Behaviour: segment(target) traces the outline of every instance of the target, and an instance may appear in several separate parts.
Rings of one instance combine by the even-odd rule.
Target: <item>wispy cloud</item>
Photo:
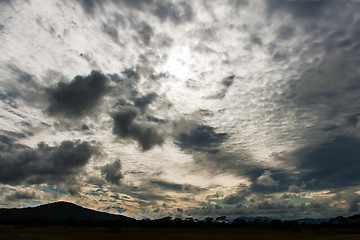
[[[0,1],[0,38],[2,53],[0,57],[0,120],[1,124],[0,151],[0,181],[7,192],[0,196],[0,201],[10,207],[24,201],[29,202],[63,198],[110,212],[116,211],[133,216],[161,216],[167,214],[174,216],[245,215],[267,215],[275,217],[340,215],[358,211],[358,175],[359,105],[359,16],[360,3],[353,1],[254,1],[240,0],[218,1],[148,1],[142,0],[14,1]],[[104,205],[110,202],[122,205],[119,209]],[[59,190],[48,192],[40,190],[52,187]]]

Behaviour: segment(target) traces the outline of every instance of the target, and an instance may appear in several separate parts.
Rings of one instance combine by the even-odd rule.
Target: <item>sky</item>
[[[217,0],[212,1],[142,0],[0,0],[0,208],[35,206],[56,201],[68,201],[85,207],[136,218],[185,217],[203,218],[207,216],[247,217],[262,216],[285,219],[309,217],[317,218],[353,215],[360,212],[360,17],[360,0]]]

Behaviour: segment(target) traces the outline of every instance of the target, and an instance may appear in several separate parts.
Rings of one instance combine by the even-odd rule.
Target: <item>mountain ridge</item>
[[[72,220],[70,219],[81,220],[106,221],[137,222],[139,222],[138,220],[118,214],[112,214],[86,208],[69,202],[61,201],[40,205],[35,207],[19,208],[0,208],[0,221],[13,220],[34,220],[38,219],[59,220]],[[305,218],[290,220],[279,220],[266,217],[247,217],[243,216],[232,219],[229,223],[233,223],[239,220],[250,223],[255,221],[266,222],[279,221],[285,223],[295,221],[301,224],[315,224],[326,223],[332,225],[355,225],[360,226],[360,214],[345,217],[340,216],[333,218]],[[155,221],[160,221],[163,219],[152,220]]]
[[[32,219],[41,218],[47,218],[55,220],[65,220],[73,218],[79,220],[119,221],[135,221],[135,219],[121,215],[112,214],[98,211],[82,207],[73,203],[62,201],[36,206],[37,207],[18,208],[14,208],[8,209],[4,208],[0,209],[0,219],[3,220],[9,219],[14,220]]]

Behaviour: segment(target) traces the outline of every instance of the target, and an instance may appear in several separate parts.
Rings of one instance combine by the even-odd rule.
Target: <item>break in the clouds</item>
[[[336,1],[329,0],[307,1],[263,0],[193,1],[125,0],[31,1],[9,0],[0,2],[0,169],[0,202],[8,207],[33,205],[49,201],[65,200],[101,210],[125,214],[132,217],[149,217],[262,216],[283,218],[300,217],[328,217],[358,213],[360,200],[358,188],[360,183],[358,158],[360,106],[358,102],[360,90],[358,66],[360,62],[359,1]]]

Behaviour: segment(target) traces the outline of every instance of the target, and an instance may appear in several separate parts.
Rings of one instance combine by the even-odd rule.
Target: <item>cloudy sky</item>
[[[55,201],[69,201],[86,207],[137,218],[227,216],[264,216],[282,218],[309,217],[328,217],[360,213],[360,14],[360,2],[355,0],[229,0],[225,1],[127,0],[0,0],[0,208],[32,206]]]

